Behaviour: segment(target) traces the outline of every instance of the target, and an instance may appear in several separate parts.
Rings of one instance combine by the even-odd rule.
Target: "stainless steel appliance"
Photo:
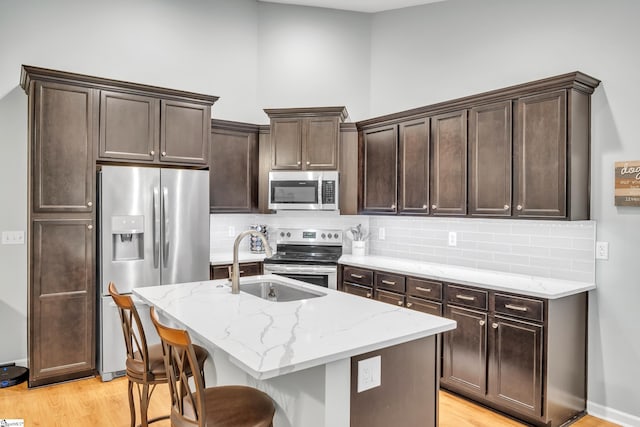
[[[325,210],[334,211],[339,209],[339,173],[335,171],[271,171],[269,175],[269,209],[280,210]]]
[[[341,230],[313,229],[281,229],[276,232],[277,240],[277,252],[272,256],[264,260],[264,274],[276,274],[332,289],[337,289],[337,262],[342,254],[343,234]]]
[[[130,294],[133,288],[205,280],[209,279],[209,171],[118,166],[103,166],[98,174],[99,210],[99,265],[98,270],[100,299],[99,356],[98,365],[103,382],[124,374],[126,352],[118,312],[108,292],[108,282],[113,281],[121,294]],[[148,309],[142,302],[136,306],[143,321],[148,343],[160,342],[149,318]]]

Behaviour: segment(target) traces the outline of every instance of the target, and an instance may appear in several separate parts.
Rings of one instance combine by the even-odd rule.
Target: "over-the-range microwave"
[[[333,211],[338,210],[339,190],[339,173],[335,171],[271,171],[269,175],[269,209],[278,210],[325,210]]]

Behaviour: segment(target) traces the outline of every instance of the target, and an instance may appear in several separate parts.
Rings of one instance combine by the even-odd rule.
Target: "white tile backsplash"
[[[390,217],[382,216],[341,216],[334,212],[280,212],[272,215],[252,214],[211,214],[211,252],[223,252],[232,250],[234,238],[228,235],[229,227],[235,227],[236,234],[254,224],[266,224],[269,230],[269,238],[272,248],[276,243],[276,229],[281,228],[330,228],[344,230],[360,224],[372,233],[367,245],[367,254],[376,255],[531,275],[553,278],[593,282],[595,274],[595,249],[596,221],[551,221],[461,218]],[[457,247],[448,246],[448,234],[451,230],[457,232]],[[345,233],[343,253],[351,253],[351,242]],[[379,240],[379,230],[385,227],[385,240]],[[249,251],[249,238],[240,248]]]

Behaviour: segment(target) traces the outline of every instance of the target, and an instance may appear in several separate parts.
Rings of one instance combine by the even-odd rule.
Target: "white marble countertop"
[[[184,327],[200,342],[224,351],[233,363],[257,379],[266,379],[328,363],[450,330],[456,327],[455,321],[309,284],[278,276],[266,275],[240,278],[242,283],[273,278],[291,285],[322,292],[325,296],[290,302],[272,302],[243,292],[233,295],[226,279],[220,280],[139,288],[133,290],[135,294]]]
[[[216,252],[210,253],[210,265],[220,265],[231,264],[233,261],[233,255],[231,250],[227,252]],[[253,253],[249,251],[239,251],[238,258],[240,263],[247,262],[259,262],[263,261],[266,256],[265,253]]]
[[[540,277],[448,265],[430,263],[396,258],[376,256],[366,256],[358,257],[350,255],[344,255],[340,258],[339,263],[348,265],[385,271],[425,278],[446,281],[489,289],[496,290],[549,299],[556,299],[596,289],[595,283],[589,283]]]

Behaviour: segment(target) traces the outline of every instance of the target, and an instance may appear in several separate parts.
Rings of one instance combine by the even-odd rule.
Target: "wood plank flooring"
[[[0,419],[24,419],[27,427],[58,427],[81,426],[104,427],[128,427],[130,423],[127,395],[127,381],[123,378],[104,383],[97,377],[67,383],[33,389],[28,389],[25,383],[0,390]],[[522,424],[445,392],[440,392],[440,427],[505,427],[524,426]],[[169,400],[167,385],[160,385],[156,390],[152,399],[149,413],[150,418],[168,414]],[[618,426],[588,415],[573,424],[573,427],[613,427]],[[167,419],[151,425],[158,427],[171,427]]]

